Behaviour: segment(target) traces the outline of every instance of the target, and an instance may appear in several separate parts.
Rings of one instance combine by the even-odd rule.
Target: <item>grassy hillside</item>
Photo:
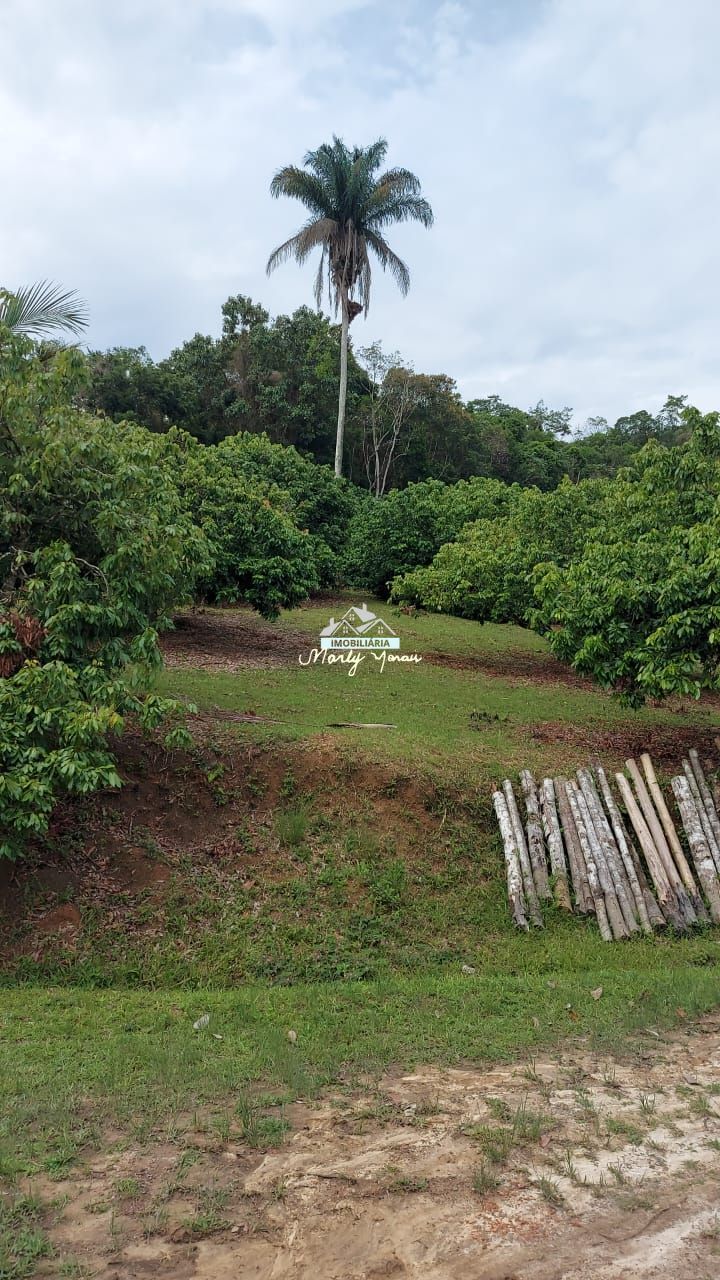
[[[345,607],[340,600],[292,612],[273,628],[245,612],[205,613],[187,620],[170,639],[161,687],[197,704],[194,751],[169,753],[130,734],[120,750],[126,788],[59,813],[51,836],[7,887],[3,930],[0,1057],[6,1104],[0,1135],[0,1160],[5,1171],[65,1169],[112,1124],[143,1135],[200,1106],[214,1125],[251,1108],[258,1144],[281,1137],[279,1101],[389,1064],[507,1058],[580,1034],[623,1046],[630,1031],[683,1019],[717,1002],[718,937],[712,929],[681,940],[670,936],[607,946],[590,923],[549,916],[543,933],[515,934],[506,910],[502,855],[488,799],[492,781],[527,764],[540,772],[581,764],[596,749],[611,766],[648,745],[662,769],[679,759],[687,740],[710,750],[720,717],[712,704],[627,711],[559,666],[530,632],[436,617],[410,617],[376,604],[422,663],[394,669],[367,664],[351,678],[344,669],[298,664],[331,614]],[[345,720],[391,723],[392,729],[332,729]],[[207,1012],[209,1027],[194,1032],[192,1022]]]

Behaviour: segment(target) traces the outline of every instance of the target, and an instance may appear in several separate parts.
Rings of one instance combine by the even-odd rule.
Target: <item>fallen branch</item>
[[[644,931],[648,933],[652,931],[651,906],[648,902],[646,893],[655,905],[656,922],[664,926],[665,920],[647,884],[643,884],[644,877],[637,854],[627,833],[608,780],[602,765],[599,761],[595,761],[594,767],[600,790],[633,896],[639,921]]]
[[[542,917],[523,828],[513,789],[510,780],[506,779],[503,783],[503,790],[513,830],[522,876],[525,897],[531,922],[542,927]]]
[[[582,914],[594,913],[594,903],[590,892],[585,865],[572,811],[567,794],[567,780],[558,776],[554,781],[554,785],[561,825],[566,847],[577,911]]]
[[[692,872],[686,858],[670,813],[657,780],[652,762],[648,752],[640,756],[647,783],[648,789],[653,800],[669,846],[683,882],[690,896],[698,920],[707,921],[707,913]]]
[[[683,915],[680,911],[676,898],[663,863],[653,842],[652,836],[638,805],[627,778],[621,773],[616,773],[616,781],[631,824],[641,846],[655,889],[660,906],[667,919],[680,931],[684,931],[688,928]]]
[[[670,781],[681,816],[698,876],[705,892],[713,921],[720,924],[720,886],[713,858],[706,840],[698,811],[687,779],[683,776],[677,776]]]

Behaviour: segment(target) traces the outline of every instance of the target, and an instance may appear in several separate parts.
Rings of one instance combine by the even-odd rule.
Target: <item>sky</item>
[[[392,229],[391,244],[409,264],[413,282],[407,299],[376,269],[369,318],[355,320],[351,333],[356,346],[380,340],[421,372],[451,374],[466,399],[496,394],[515,405],[573,406],[575,422],[659,407],[668,394],[685,394],[702,409],[720,408],[719,208],[720,186],[720,6],[713,0],[337,0],[13,0],[0,0],[0,163],[0,284],[11,288],[46,277],[78,290],[90,306],[89,346],[143,345],[158,359],[196,332],[220,333],[220,306],[229,294],[247,293],[275,314],[312,304],[313,267],[288,264],[266,278],[267,254],[303,222],[302,206],[270,198],[273,171],[337,135],[352,145],[388,138],[388,163],[416,171],[436,216],[431,231],[414,224]]]

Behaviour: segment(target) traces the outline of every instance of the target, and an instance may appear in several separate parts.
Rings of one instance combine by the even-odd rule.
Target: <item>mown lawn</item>
[[[368,599],[367,606],[385,618],[401,637],[401,654],[416,653],[424,659],[417,665],[385,664],[368,655],[353,676],[346,665],[300,664],[332,612],[337,617],[351,601],[289,611],[274,625],[283,630],[308,633],[308,648],[299,649],[297,662],[288,666],[218,673],[180,668],[165,671],[158,680],[162,691],[190,700],[203,709],[250,710],[281,723],[243,727],[242,734],[264,740],[305,738],[324,731],[338,734],[359,752],[451,772],[474,785],[523,767],[546,770],[583,759],[583,732],[622,731],[693,725],[704,728],[720,724],[719,709],[689,702],[679,709],[650,707],[630,711],[604,690],[567,683],[565,669],[552,658],[543,639],[521,627],[483,624],[433,614],[406,615],[383,601]],[[337,721],[392,723],[394,729],[360,730],[327,728]],[[460,668],[438,665],[428,658],[437,653],[469,664]],[[529,730],[540,723],[549,726],[541,741],[536,741]],[[565,741],[563,729],[577,730],[580,744]],[[511,675],[492,673],[499,660]],[[490,670],[470,664],[486,661]],[[528,671],[527,657],[536,659]],[[620,765],[622,752],[613,758]]]
[[[361,1073],[377,1073],[388,1065],[521,1058],[569,1037],[582,1036],[621,1051],[647,1029],[646,1046],[666,1027],[705,1011],[720,1000],[718,931],[605,945],[591,924],[549,914],[543,933],[515,934],[505,908],[502,855],[489,804],[490,782],[528,765],[539,772],[577,765],[607,736],[606,761],[620,764],[627,735],[660,733],[666,746],[676,732],[710,732],[720,718],[708,705],[627,712],[603,692],[564,682],[538,637],[519,628],[483,626],[442,617],[409,617],[370,600],[425,662],[383,671],[371,659],[351,678],[342,667],[288,665],[229,673],[175,667],[159,677],[160,688],[199,704],[206,734],[215,707],[270,716],[280,724],[223,723],[214,745],[212,785],[226,830],[224,853],[172,854],[172,812],[161,834],[137,821],[131,836],[149,858],[169,859],[173,870],[163,897],[128,895],[86,904],[82,886],[74,892],[84,929],[72,949],[59,944],[6,959],[0,993],[0,1070],[3,1082],[0,1171],[10,1182],[33,1170],[58,1178],[106,1139],[108,1128],[146,1142],[195,1111],[221,1134],[229,1116],[253,1114],[256,1145],[282,1138],[282,1103],[335,1082],[350,1089]],[[332,775],[308,782],[288,769],[272,802],[263,793],[262,763],[276,752],[311,751],[327,743],[343,745]],[[222,753],[257,748],[252,785],[265,808],[250,821],[248,804],[223,774]],[[314,635],[341,606],[322,605],[283,615],[278,627]],[[386,804],[401,814],[405,785],[414,787],[416,815],[395,832]],[[4,929],[21,933],[39,902],[29,887],[20,912]],[[392,722],[394,729],[351,730],[328,727],[340,720]],[[104,822],[102,798],[92,803],[94,826],[87,857],[97,856],[97,824]],[[36,1247],[31,1209],[18,1212],[29,1253]],[[65,838],[74,858],[82,854],[85,826]],[[470,666],[442,666],[426,660],[431,653],[455,656]],[[0,1276],[32,1275],[5,1263],[0,1219]],[[481,664],[514,664],[518,675],[490,673]],[[388,774],[385,795],[377,791],[377,768]],[[207,1012],[209,1025],[195,1032],[192,1023]]]

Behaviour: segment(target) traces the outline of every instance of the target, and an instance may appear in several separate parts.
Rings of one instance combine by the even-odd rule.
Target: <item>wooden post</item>
[[[638,931],[639,926],[631,891],[620,856],[609,825],[605,816],[591,776],[587,770],[579,769],[577,773],[578,781],[589,811],[603,855],[609,879],[609,891],[615,896],[626,927],[630,933]],[[603,887],[607,898],[607,890]]]
[[[720,850],[701,795],[698,786],[691,764],[688,759],[683,759],[682,764],[683,770],[691,792],[708,846],[716,866],[716,870],[720,871]]]
[[[625,763],[633,781],[640,806],[647,825],[651,833],[653,843],[663,864],[679,910],[689,925],[697,922],[697,916],[691,900],[682,880],[646,786],[635,759],[628,759]]]
[[[641,758],[649,792],[654,802],[670,849],[684,884],[699,920],[707,920],[707,913],[692,872],[686,858],[670,813],[657,780],[652,762],[648,753],[644,753]]]
[[[601,935],[604,941],[613,941],[613,932],[609,920],[605,900],[600,883],[591,845],[585,826],[580,806],[581,795],[578,789],[572,781],[567,781],[566,786],[567,798],[572,812],[576,830],[586,868],[588,885],[591,893]]]
[[[527,812],[527,839],[530,859],[538,898],[551,898],[542,826],[536,782],[530,770],[522,770],[519,775]]]
[[[542,927],[542,918],[524,833],[511,781],[506,779],[503,783],[503,790],[514,833],[516,846],[518,853],[526,901],[531,922]]]
[[[557,812],[554,784],[552,778],[543,778],[540,790],[541,812],[546,842],[548,847],[553,883],[554,898],[558,906],[568,911],[572,911],[568,881],[568,875],[563,846],[563,842]]]
[[[644,888],[641,882],[636,863],[637,855],[632,847],[602,764],[596,759],[595,772],[608,816],[633,897],[640,925],[646,933],[652,932],[652,925]],[[665,923],[663,915],[656,906],[657,915],[661,923]],[[652,896],[648,887],[647,892]]]
[[[706,895],[712,918],[715,923],[720,923],[720,885],[714,863],[687,779],[683,775],[672,778],[671,784],[681,816],[698,876]]]
[[[630,821],[641,846],[663,913],[676,929],[683,931],[688,927],[684,918],[679,910],[673,889],[670,884],[664,865],[654,845],[650,831],[644,819],[627,778],[621,773],[616,773],[616,781]]]
[[[594,903],[590,892],[583,855],[567,793],[567,780],[559,777],[554,780],[555,791],[572,881],[577,911],[582,914],[594,913]]]
[[[696,748],[691,748],[688,753],[692,768],[697,784],[718,848],[720,848],[720,819],[716,810],[712,794],[706,778]]]
[[[513,825],[504,795],[501,791],[494,791],[493,802],[503,842],[506,867],[508,896],[513,920],[517,927],[527,931],[529,926],[526,914],[526,906],[517,847],[515,840]]]
[[[595,827],[592,812],[579,784],[575,789],[576,799],[588,841],[590,845],[599,883],[604,899],[608,921],[615,939],[627,938],[630,932],[624,919],[606,859],[603,846]]]

